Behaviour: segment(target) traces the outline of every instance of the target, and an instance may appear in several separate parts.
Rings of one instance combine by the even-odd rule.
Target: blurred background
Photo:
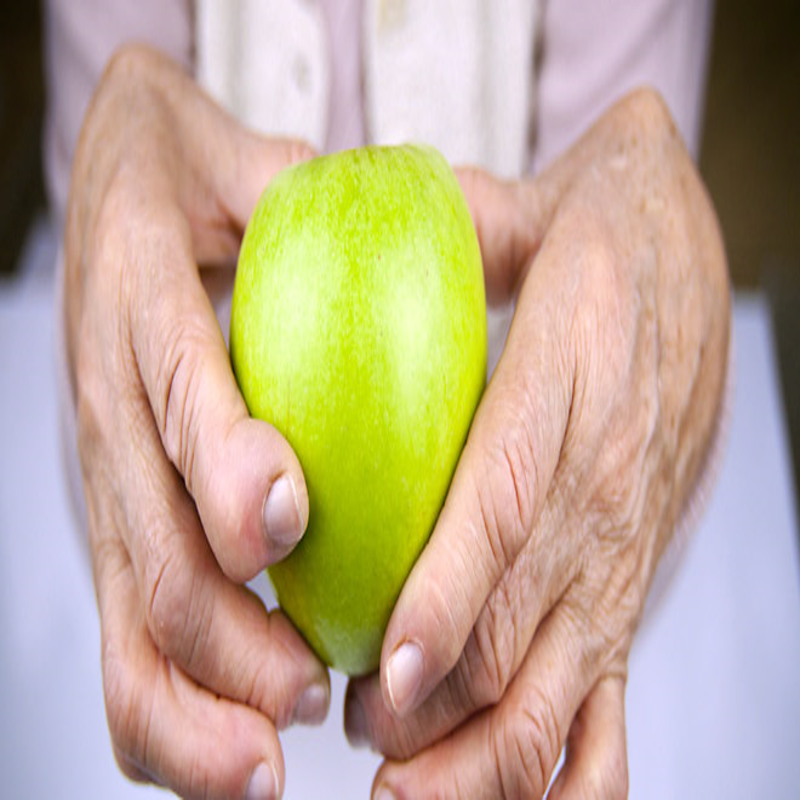
[[[800,506],[800,28],[800,3],[789,0],[717,0],[700,167],[720,216],[737,297],[739,386],[728,458],[703,529],[695,537],[679,575],[656,620],[644,627],[634,652],[627,696],[632,797],[754,796],[800,797],[800,671],[800,596],[797,510]],[[53,340],[52,296],[46,291],[21,302],[18,288],[47,283],[57,244],[47,225],[41,162],[44,95],[40,7],[36,0],[0,3],[0,345],[0,708],[0,797],[42,797],[45,786],[60,785],[63,796],[140,798],[149,792],[128,786],[113,767],[100,690],[98,621],[82,543],[63,533],[69,508],[58,458],[58,423],[39,410],[52,407],[53,375],[45,368]],[[341,685],[334,692],[328,739],[293,731],[284,738],[293,797],[315,796],[297,788],[324,761],[340,761],[370,784],[375,758],[347,750],[341,735]],[[37,427],[38,444],[32,445],[29,430]],[[352,797],[352,772],[345,793]]]
[[[792,443],[796,497],[800,495],[800,156],[800,4],[791,0],[769,0],[763,4],[739,0],[718,0],[707,92],[705,125],[699,166],[714,201],[722,225],[732,277],[737,289],[764,289],[771,306],[788,425]]]
[[[46,212],[42,166],[41,132],[45,101],[42,55],[40,3],[30,0],[0,3],[0,275],[6,275],[16,269],[21,251],[31,224],[38,214]]]

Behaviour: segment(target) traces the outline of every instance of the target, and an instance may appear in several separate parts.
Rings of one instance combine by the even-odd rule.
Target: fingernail
[[[376,790],[373,796],[372,800],[396,800],[396,797],[392,790],[384,784],[381,784]]]
[[[324,684],[315,683],[307,687],[296,704],[292,718],[294,722],[309,725],[319,725],[326,719],[330,698],[328,689]]]
[[[293,480],[287,475],[283,475],[272,484],[264,505],[263,518],[266,538],[271,547],[283,551],[295,545],[302,535],[304,528],[304,523],[300,510]]]
[[[352,747],[359,749],[369,747],[371,743],[369,736],[369,730],[365,711],[361,702],[353,693],[348,699],[345,708],[345,731],[348,741]]]
[[[411,708],[421,685],[424,665],[423,654],[420,646],[416,642],[408,641],[401,645],[390,658],[387,667],[387,686],[391,704],[395,712],[402,716]]]
[[[262,762],[256,767],[251,776],[247,787],[244,800],[277,800],[278,796],[278,780],[277,775],[272,767],[266,763]]]

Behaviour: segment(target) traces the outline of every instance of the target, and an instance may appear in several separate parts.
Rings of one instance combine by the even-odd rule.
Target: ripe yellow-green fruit
[[[322,157],[283,171],[266,189],[248,225],[240,252],[233,297],[230,339],[233,368],[251,414],[272,423],[292,445],[304,470],[309,496],[309,524],[303,539],[288,558],[268,569],[279,603],[320,656],[333,667],[351,675],[366,674],[378,667],[383,636],[392,610],[406,578],[435,525],[486,381],[486,313],[483,274],[477,237],[459,183],[441,154],[429,147],[406,146],[390,148],[370,147]]]

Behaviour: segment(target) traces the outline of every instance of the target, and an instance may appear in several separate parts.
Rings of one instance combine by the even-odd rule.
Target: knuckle
[[[379,751],[386,758],[402,761],[406,761],[412,758],[427,744],[432,743],[430,732],[414,721],[404,721],[399,723],[394,720],[380,718],[370,732],[370,740],[371,746]]]
[[[445,587],[435,580],[431,580],[428,584],[423,613],[428,617],[428,622],[423,629],[437,632],[437,648],[431,655],[442,663],[432,666],[442,673],[455,665],[463,647],[463,642],[468,633],[463,630],[467,618],[457,612],[455,608],[469,608],[469,603],[465,594],[465,587],[456,585]]]
[[[642,487],[633,485],[631,480],[630,461],[634,459],[629,455],[618,454],[617,456],[600,456],[611,464],[601,466],[594,490],[594,498],[591,504],[591,510],[597,522],[596,535],[601,539],[610,543],[620,543],[627,540],[633,531],[637,529],[637,520],[643,516],[645,496]]]
[[[199,325],[184,317],[180,319],[164,320],[163,327],[164,352],[157,379],[156,396],[161,400],[156,415],[162,440],[167,453],[182,475],[190,494],[192,490],[194,468],[197,422],[201,393],[202,371],[202,360],[199,355],[203,350],[205,337]]]
[[[590,464],[585,484],[586,490],[587,514],[595,520],[594,527],[599,539],[616,544],[630,542],[632,534],[639,529],[646,515],[648,504],[654,502],[653,490],[662,480],[655,470],[658,458],[665,464],[669,459],[664,450],[657,381],[656,375],[652,380],[642,380],[631,396],[608,398],[604,404],[606,423],[600,433],[601,441]]]
[[[78,435],[78,449],[82,456],[96,449],[104,437],[106,424],[110,418],[109,394],[94,364],[94,357],[87,352],[87,348],[80,347],[76,375],[76,420]]]
[[[535,692],[522,704],[509,713],[504,721],[496,751],[497,767],[501,784],[507,796],[515,797],[542,796],[546,789],[561,746],[561,741],[554,709],[549,700],[541,692]]]
[[[503,532],[507,529],[503,523],[503,517],[507,515],[509,505],[503,501],[508,495],[508,486],[494,475],[486,480],[479,482],[476,487],[476,493],[478,516],[478,526],[488,546],[494,571],[499,573],[510,563],[513,556],[507,546],[507,541],[510,537]]]
[[[76,348],[74,390],[78,450],[83,460],[83,468],[99,469],[105,463],[96,458],[87,460],[86,455],[121,446],[127,443],[119,434],[121,424],[136,425],[141,423],[135,385],[131,379],[131,372],[123,354],[124,344],[120,339],[106,345],[104,351],[97,347],[98,338],[87,330],[92,325],[86,321],[81,324],[83,342]]]
[[[580,423],[580,451],[583,455],[584,466],[592,468],[594,456],[603,452],[598,443],[613,441],[608,429],[613,428],[615,433],[627,436],[638,431],[630,415],[637,410],[628,403],[632,382],[645,354],[642,349],[649,333],[642,328],[649,312],[642,313],[644,300],[625,272],[610,242],[593,242],[580,257],[581,284],[588,288],[575,302],[569,323],[568,339],[575,368],[573,399],[570,421],[573,427]]]
[[[156,537],[151,535],[148,542],[148,555],[144,579],[147,602],[146,607],[146,618],[148,627],[155,642],[167,655],[175,655],[185,635],[193,590],[193,577],[190,570],[185,569],[171,549],[156,543]]]
[[[153,640],[165,655],[176,660],[190,672],[195,673],[202,668],[202,662],[207,656],[208,646],[214,626],[214,603],[208,592],[203,590],[203,583],[199,578],[199,573],[186,566],[186,560],[167,545],[157,545],[151,540],[148,548],[150,552],[145,572],[146,598],[146,621]]]
[[[533,520],[536,488],[539,484],[538,466],[535,454],[535,437],[528,419],[529,409],[517,407],[514,420],[505,429],[488,453],[485,479],[479,482],[476,488],[480,524],[487,539],[495,564],[502,571],[511,564],[526,540]]]
[[[110,317],[107,310],[116,294],[116,289],[108,285],[116,279],[116,263],[108,261],[99,253],[99,267],[86,279],[92,283],[92,292],[96,297],[84,305],[84,310],[79,319],[75,319],[75,330],[69,337],[68,345],[70,353],[77,425],[81,435],[97,439],[108,433],[107,426],[116,424],[117,411],[115,404],[123,388],[128,384],[124,348],[127,339],[121,334],[124,314],[122,308],[114,307],[112,313],[116,319]],[[102,232],[98,247],[101,251],[111,246],[108,242],[114,234]],[[98,281],[104,281],[106,285],[97,286]]]
[[[118,81],[124,85],[129,85],[132,80],[141,80],[146,78],[150,71],[159,59],[158,54],[151,48],[141,43],[131,42],[126,42],[116,49],[107,63],[101,83]]]
[[[506,500],[512,517],[508,523],[518,538],[516,543],[517,549],[523,544],[532,521],[536,487],[538,483],[538,467],[535,455],[536,447],[534,442],[535,438],[529,422],[530,412],[523,412],[517,422],[502,438],[502,451],[499,457],[502,467],[506,474]]]
[[[502,580],[490,597],[468,641],[462,668],[464,674],[457,684],[462,687],[460,695],[468,707],[475,709],[498,703],[504,695],[516,668],[517,651],[516,642],[516,621],[505,580]]]
[[[599,511],[614,527],[619,527],[632,518],[636,502],[638,482],[631,479],[636,475],[642,475],[644,466],[641,462],[646,450],[646,438],[640,434],[636,411],[631,410],[621,419],[615,420],[608,433],[613,433],[599,450],[586,482],[587,496],[591,510]]]
[[[639,130],[643,130],[649,134],[668,134],[673,137],[677,131],[672,115],[664,98],[657,90],[649,86],[643,86],[632,91],[622,100],[620,108]]]

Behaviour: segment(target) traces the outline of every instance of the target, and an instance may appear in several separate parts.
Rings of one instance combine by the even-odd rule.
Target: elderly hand
[[[187,796],[277,797],[284,786],[284,767],[276,730],[292,721],[320,722],[327,713],[330,691],[327,672],[281,613],[271,613],[241,584],[290,551],[304,531],[309,507],[301,468],[289,445],[266,423],[250,420],[231,371],[225,344],[197,265],[233,263],[244,226],[263,186],[282,167],[309,154],[307,148],[286,141],[265,141],[238,127],[172,63],[145,48],[128,48],[116,55],[106,71],[87,115],[74,162],[66,234],[65,308],[69,362],[78,411],[79,448],[85,489],[91,557],[101,624],[103,679],[108,720],[117,762],[130,778],[160,782]]]
[[[516,298],[516,310],[504,353],[480,406],[438,523],[397,603],[383,645],[380,675],[351,683],[348,692],[345,727],[353,743],[369,743],[388,757],[375,779],[375,796],[405,798],[446,797],[541,797],[566,744],[566,759],[550,797],[621,797],[627,792],[624,698],[627,658],[653,574],[707,452],[720,406],[727,360],[730,315],[726,262],[714,212],[665,106],[655,93],[643,89],[616,105],[563,157],[536,180],[504,184],[474,170],[460,174],[482,245],[489,299]]]

